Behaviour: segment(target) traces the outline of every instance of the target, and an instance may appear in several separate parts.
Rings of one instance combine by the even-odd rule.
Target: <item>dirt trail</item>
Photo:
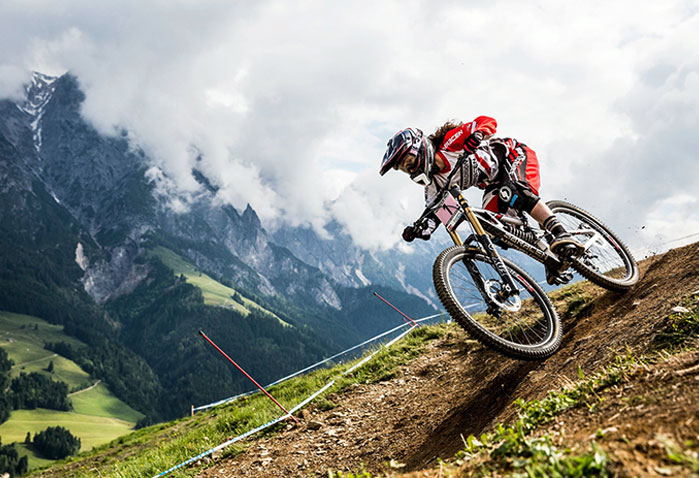
[[[506,358],[485,348],[457,329],[429,345],[423,354],[402,368],[392,380],[369,385],[360,385],[330,398],[338,407],[324,412],[311,408],[304,411],[302,425],[257,440],[243,453],[229,459],[218,459],[197,476],[204,477],[328,476],[328,468],[337,471],[357,471],[364,467],[371,472],[379,472],[391,459],[406,465],[401,471],[422,470],[432,465],[438,457],[448,459],[463,447],[462,436],[478,435],[498,423],[507,422],[516,416],[515,399],[542,399],[548,392],[578,379],[579,368],[586,373],[594,372],[626,352],[643,353],[650,348],[653,339],[672,307],[678,305],[681,298],[699,290],[699,242],[641,262],[641,281],[624,296],[584,285],[596,298],[592,304],[577,309],[577,315],[566,314],[567,304],[557,304],[563,317],[565,333],[561,350],[544,362],[524,362]],[[689,419],[697,415],[696,400],[690,400],[681,418],[696,435],[697,423]],[[641,438],[646,442],[653,439],[656,432],[651,430]],[[589,427],[579,426],[579,436],[590,434]],[[570,418],[568,427],[572,429],[574,418]],[[618,413],[610,408],[609,416]],[[684,366],[691,367],[691,359]]]
[[[91,390],[96,387],[102,382],[101,380],[97,380],[94,384],[85,388],[68,394],[69,397],[72,396]]]

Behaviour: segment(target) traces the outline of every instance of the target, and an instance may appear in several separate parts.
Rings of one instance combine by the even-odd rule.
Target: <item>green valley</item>
[[[68,412],[38,408],[31,410],[13,410],[8,421],[0,424],[0,436],[4,445],[14,442],[20,455],[28,455],[30,469],[43,466],[51,462],[36,455],[31,448],[23,444],[28,431],[33,435],[51,426],[62,426],[81,439],[81,450],[87,450],[111,441],[131,431],[136,422],[144,416],[114,396],[103,382],[93,379],[73,361],[46,349],[44,345],[49,342],[63,342],[73,347],[86,347],[82,342],[63,333],[63,326],[51,324],[37,317],[0,311],[0,345],[14,362],[10,372],[11,377],[35,372],[67,384],[70,391],[69,397],[74,409]]]

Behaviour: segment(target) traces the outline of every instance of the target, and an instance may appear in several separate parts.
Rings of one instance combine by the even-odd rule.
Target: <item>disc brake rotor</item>
[[[519,294],[513,295],[504,300],[500,295],[501,288],[501,282],[491,279],[486,281],[485,282],[485,290],[490,300],[499,307],[511,312],[517,312],[521,309],[522,303]]]

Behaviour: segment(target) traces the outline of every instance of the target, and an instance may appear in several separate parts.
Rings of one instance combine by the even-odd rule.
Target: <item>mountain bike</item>
[[[561,321],[552,303],[540,285],[522,268],[500,254],[495,246],[518,250],[557,272],[558,284],[566,283],[573,279],[571,268],[595,284],[613,291],[625,291],[637,282],[639,275],[638,265],[628,249],[606,225],[585,210],[565,201],[548,201],[548,205],[566,229],[583,247],[582,251],[571,257],[559,257],[548,248],[552,237],[521,212],[516,216],[500,214],[471,206],[458,188],[449,188],[450,177],[414,225],[418,229],[427,227],[428,218],[437,218],[444,226],[455,244],[440,253],[433,266],[433,279],[437,294],[446,310],[455,321],[480,342],[506,355],[520,359],[541,359],[552,355],[560,346],[562,335]],[[467,222],[472,232],[464,241],[457,232],[457,227]]]

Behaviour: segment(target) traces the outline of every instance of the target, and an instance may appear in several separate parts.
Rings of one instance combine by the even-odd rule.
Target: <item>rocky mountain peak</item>
[[[36,117],[43,109],[51,97],[55,89],[57,77],[51,76],[36,72],[34,72],[30,83],[25,86],[26,98],[24,102],[17,105],[19,109],[26,113]]]
[[[46,106],[52,97],[55,90],[58,78],[40,73],[34,72],[32,77],[32,81],[25,86],[26,96],[25,102],[16,105],[23,112],[31,116],[32,120],[31,125],[33,136],[34,147],[37,152],[40,152],[42,143],[42,135],[41,122]]]
[[[253,208],[248,204],[242,215],[242,219],[245,226],[250,227],[256,230],[261,228],[261,222],[259,218]]]

